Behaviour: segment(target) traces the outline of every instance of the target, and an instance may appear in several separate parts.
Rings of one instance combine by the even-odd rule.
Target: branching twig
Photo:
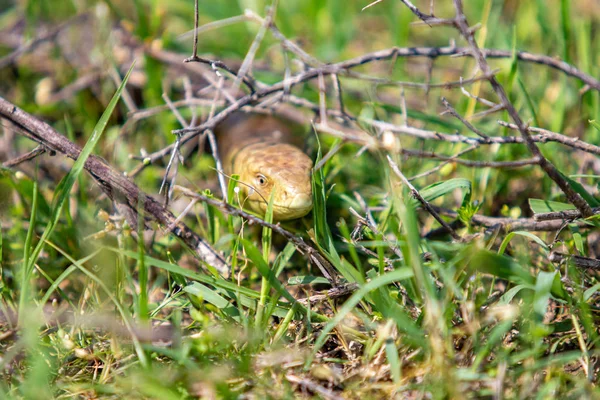
[[[261,99],[281,91],[287,91],[292,87],[306,81],[317,78],[321,74],[334,74],[341,76],[347,75],[347,70],[372,62],[384,60],[396,57],[424,57],[435,58],[443,56],[462,55],[470,55],[470,49],[452,46],[435,48],[430,47],[416,48],[392,48],[371,53],[345,61],[309,69],[290,78],[270,86],[264,85],[259,89],[238,99],[211,119],[196,127],[179,130],[185,134],[182,138],[183,145],[206,129],[212,129],[225,118],[241,108],[255,103]],[[594,88],[600,90],[600,82],[567,64],[556,63],[549,57],[534,55],[527,53],[518,53],[517,57],[524,60],[536,62],[547,65],[560,70],[585,82]],[[147,159],[147,165],[151,164],[164,157],[171,152],[170,146],[149,155]],[[496,50],[489,50],[493,57],[511,57],[513,53]],[[473,144],[477,138],[465,138],[455,134],[454,141],[460,141]],[[225,65],[216,61],[200,59],[192,60],[219,67]],[[409,127],[404,127],[405,132],[411,130],[421,136],[423,131]],[[505,138],[492,138],[501,142],[511,142]],[[489,67],[485,75],[494,78]],[[169,57],[162,55],[161,60],[168,61]],[[433,138],[439,135],[435,132],[431,132]],[[487,54],[487,50],[482,50],[483,54]],[[235,75],[234,70],[229,72]],[[478,140],[483,142],[483,138]]]
[[[540,150],[530,136],[527,128],[520,116],[509,99],[503,87],[497,80],[494,75],[489,78],[490,84],[498,96],[501,104],[506,110],[517,127],[526,144],[533,156],[539,160],[539,165],[546,173],[561,189],[567,198],[581,213],[583,217],[587,217],[592,216],[593,212],[589,204],[573,189],[565,178],[551,162],[543,156]],[[484,54],[479,48],[474,37],[473,32],[469,27],[463,9],[462,0],[454,0],[454,6],[456,11],[455,26],[470,45],[471,49],[471,54],[476,60],[481,71],[485,74],[490,74],[491,70],[487,62]]]

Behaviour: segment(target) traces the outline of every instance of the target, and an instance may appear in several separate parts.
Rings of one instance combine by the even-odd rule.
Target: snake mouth
[[[282,221],[300,218],[308,214],[312,209],[313,205],[312,200],[312,196],[300,193],[292,197],[290,201],[279,203],[276,200],[273,206],[273,219],[277,221]],[[250,209],[264,216],[267,209],[267,203],[261,199],[252,199],[247,203]]]

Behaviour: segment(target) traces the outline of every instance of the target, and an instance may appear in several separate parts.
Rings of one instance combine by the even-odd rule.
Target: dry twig
[[[230,268],[222,256],[185,224],[180,222],[176,223],[174,215],[152,197],[143,192],[132,182],[121,173],[117,172],[100,157],[91,155],[85,163],[85,168],[95,180],[106,195],[116,202],[124,205],[138,216],[138,207],[142,207],[144,215],[153,219],[164,227],[175,226],[170,232],[190,247],[199,258],[225,276],[229,275]],[[46,123],[25,112],[13,104],[0,97],[0,116],[14,124],[21,133],[52,151],[63,154],[76,161],[82,149],[59,133]]]

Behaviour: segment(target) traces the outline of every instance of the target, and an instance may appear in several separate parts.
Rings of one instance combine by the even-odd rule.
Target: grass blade
[[[30,257],[28,257],[23,276],[23,284],[20,299],[19,307],[20,315],[23,311],[28,297],[27,283],[30,279],[34,269],[35,264],[48,239],[54,230],[60,219],[63,207],[69,197],[70,191],[84,167],[85,163],[102,136],[110,117],[118,102],[121,94],[125,87],[134,66],[132,65],[108,105],[95,127],[91,135],[76,161],[68,174],[57,186],[52,204],[52,212],[47,225],[39,241]]]

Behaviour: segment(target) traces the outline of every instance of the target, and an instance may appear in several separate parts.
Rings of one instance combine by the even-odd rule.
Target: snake
[[[229,116],[215,128],[218,152],[224,174],[229,177],[237,175],[240,200],[244,208],[264,217],[271,197],[273,202],[273,221],[285,221],[300,218],[308,214],[313,207],[311,177],[313,163],[310,157],[301,150],[303,139],[296,124],[273,115],[254,114],[241,112],[236,112]]]

